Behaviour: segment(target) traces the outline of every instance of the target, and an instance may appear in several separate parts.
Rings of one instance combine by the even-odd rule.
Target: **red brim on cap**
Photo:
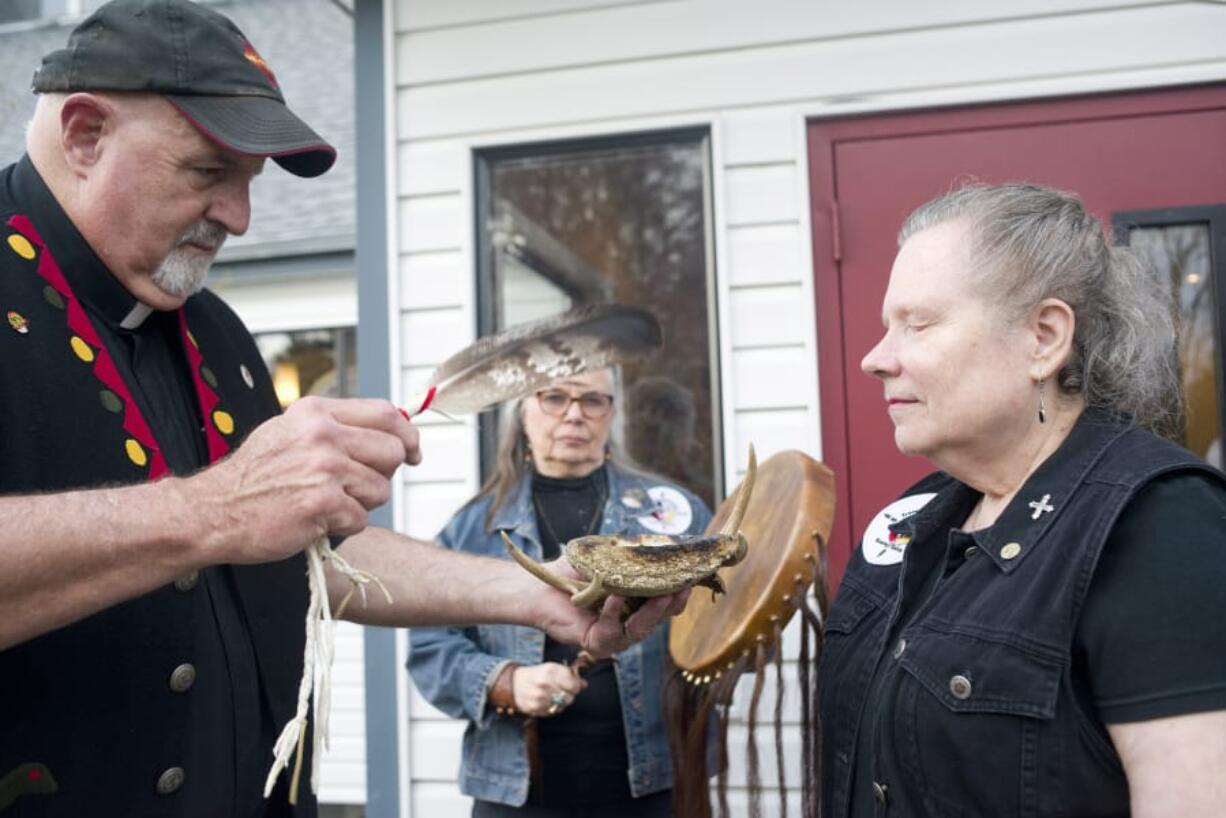
[[[335,162],[336,150],[278,100],[260,96],[176,95],[165,96],[203,135],[226,149],[242,154],[271,158],[289,172],[302,177],[316,177],[327,171]]]

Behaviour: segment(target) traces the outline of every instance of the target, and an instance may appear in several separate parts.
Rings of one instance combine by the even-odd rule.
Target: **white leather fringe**
[[[331,547],[327,537],[322,537],[306,550],[310,598],[307,611],[303,674],[300,682],[296,714],[286,725],[274,745],[274,761],[266,780],[264,796],[269,798],[279,774],[288,767],[291,756],[297,756],[289,790],[289,801],[296,805],[312,689],[317,690],[314,700],[315,727],[312,745],[311,792],[318,792],[318,778],[322,749],[327,747],[331,688],[331,671],[335,648],[334,633],[334,616],[328,603],[325,564],[331,561],[333,568],[353,582],[353,586],[338,607],[335,616],[340,616],[355,591],[359,591],[365,604],[367,585],[374,582],[391,604],[392,599],[385,586],[372,574],[353,567]]]

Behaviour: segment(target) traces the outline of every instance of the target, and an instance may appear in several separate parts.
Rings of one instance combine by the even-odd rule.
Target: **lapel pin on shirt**
[[[11,328],[20,334],[26,334],[30,331],[27,319],[18,312],[10,310],[7,314],[7,319]]]
[[[1030,508],[1034,509],[1031,519],[1038,520],[1043,513],[1053,511],[1054,507],[1048,503],[1051,498],[1051,494],[1045,494],[1039,501],[1033,501],[1028,504]]]

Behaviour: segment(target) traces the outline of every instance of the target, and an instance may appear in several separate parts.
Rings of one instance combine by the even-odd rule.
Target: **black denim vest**
[[[1199,471],[1221,479],[1221,475],[1181,448],[1130,425],[1087,410],[1062,446],[1033,474],[993,526],[963,537],[978,548],[933,590],[917,566],[937,549],[936,571],[945,563],[946,532],[961,525],[977,494],[943,473],[928,477],[905,494],[937,493],[920,511],[890,529],[911,539],[900,565],[871,565],[857,548],[827,620],[825,649],[819,674],[823,728],[823,815],[838,818],[848,815],[857,741],[871,741],[872,770],[861,770],[855,798],[872,800],[876,815],[931,816],[1100,816],[1129,814],[1127,782],[1119,758],[1072,670],[1071,648],[1082,604],[1100,555],[1123,508],[1145,483],[1171,471]],[[865,706],[879,729],[858,737]],[[877,675],[878,695],[867,701]]]

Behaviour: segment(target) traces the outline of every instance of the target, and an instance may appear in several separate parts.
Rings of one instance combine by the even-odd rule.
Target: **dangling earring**
[[[1038,418],[1040,423],[1044,425],[1046,418],[1045,393],[1045,379],[1041,378],[1038,384]]]
[[[524,444],[524,452],[523,459],[525,463],[529,464],[533,463],[532,449],[529,441],[525,437]]]

